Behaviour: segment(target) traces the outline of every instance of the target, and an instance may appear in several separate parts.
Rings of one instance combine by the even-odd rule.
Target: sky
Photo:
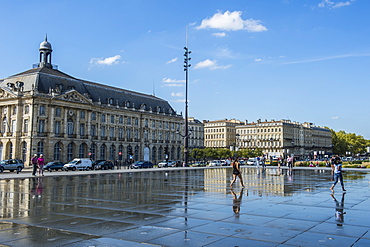
[[[88,0],[31,1],[5,0],[0,2],[0,79],[31,69],[33,64],[39,62],[39,44],[47,37],[53,48],[52,63],[58,65],[59,70],[77,78],[156,96],[168,101],[177,113],[184,115],[185,95],[184,46],[191,50],[188,86],[189,116],[201,120],[236,119],[251,122],[256,121],[289,119],[300,123],[309,122],[316,125],[363,136],[370,140],[370,1],[366,0],[194,0],[183,1],[175,0],[110,0],[104,1]]]

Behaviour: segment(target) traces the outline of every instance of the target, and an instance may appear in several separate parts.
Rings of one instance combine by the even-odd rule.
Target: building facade
[[[236,126],[244,125],[244,122],[234,119],[229,120],[226,119],[222,120],[209,121],[207,120],[203,121],[204,127],[204,137],[205,147],[216,148],[230,148],[235,147],[236,143]]]
[[[267,157],[282,157],[293,156],[303,158],[321,158],[332,153],[332,137],[331,132],[329,129],[318,127],[311,123],[304,123],[302,124],[288,120],[281,120],[277,121],[273,120],[269,121],[265,120],[265,121],[258,120],[257,122],[247,123],[247,122],[243,125],[236,126],[237,145],[239,148],[260,149]]]
[[[197,148],[204,148],[204,127],[203,123],[199,120],[194,118],[195,117],[189,117],[188,120],[189,129],[191,132],[191,134],[189,136],[189,147],[190,149]]]
[[[27,165],[33,154],[43,154],[47,161],[59,161],[66,162],[78,157],[120,161],[145,160],[156,162],[165,159],[165,149],[170,159],[177,160],[181,159],[182,153],[182,138],[177,134],[177,130],[182,128],[183,122],[183,117],[175,112],[168,102],[157,97],[78,79],[64,73],[55,68],[51,62],[52,46],[46,39],[40,45],[40,60],[36,67],[27,71],[0,80],[0,111],[2,123],[0,130],[0,159],[17,158],[22,159]]]

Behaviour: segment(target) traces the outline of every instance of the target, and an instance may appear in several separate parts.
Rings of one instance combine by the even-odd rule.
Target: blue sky
[[[176,0],[90,1],[19,1],[3,1],[0,5],[1,24],[0,55],[0,78],[4,78],[31,68],[32,64],[38,62],[38,48],[46,33],[53,48],[52,63],[59,65],[59,70],[78,78],[149,94],[153,94],[168,101],[178,113],[184,112],[185,76],[183,69],[184,47],[186,43],[186,28],[188,31],[188,45],[191,52],[191,66],[189,70],[189,115],[201,120],[236,119],[249,121],[290,119],[299,122],[311,122],[319,126],[327,126],[337,131],[342,130],[360,135],[370,140],[370,14],[370,0],[224,0],[180,1]]]

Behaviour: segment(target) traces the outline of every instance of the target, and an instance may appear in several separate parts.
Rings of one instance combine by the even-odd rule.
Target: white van
[[[66,171],[70,170],[74,171],[78,169],[81,170],[88,170],[92,169],[92,161],[88,158],[76,158],[63,166],[63,169]]]

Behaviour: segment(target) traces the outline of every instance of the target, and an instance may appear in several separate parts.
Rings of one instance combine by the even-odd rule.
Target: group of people
[[[37,154],[34,154],[34,155],[31,160],[31,161],[33,168],[32,175],[35,176],[36,176],[37,170],[39,176],[44,176],[43,171],[44,170],[43,167],[45,163],[45,161],[42,153],[38,158]]]

